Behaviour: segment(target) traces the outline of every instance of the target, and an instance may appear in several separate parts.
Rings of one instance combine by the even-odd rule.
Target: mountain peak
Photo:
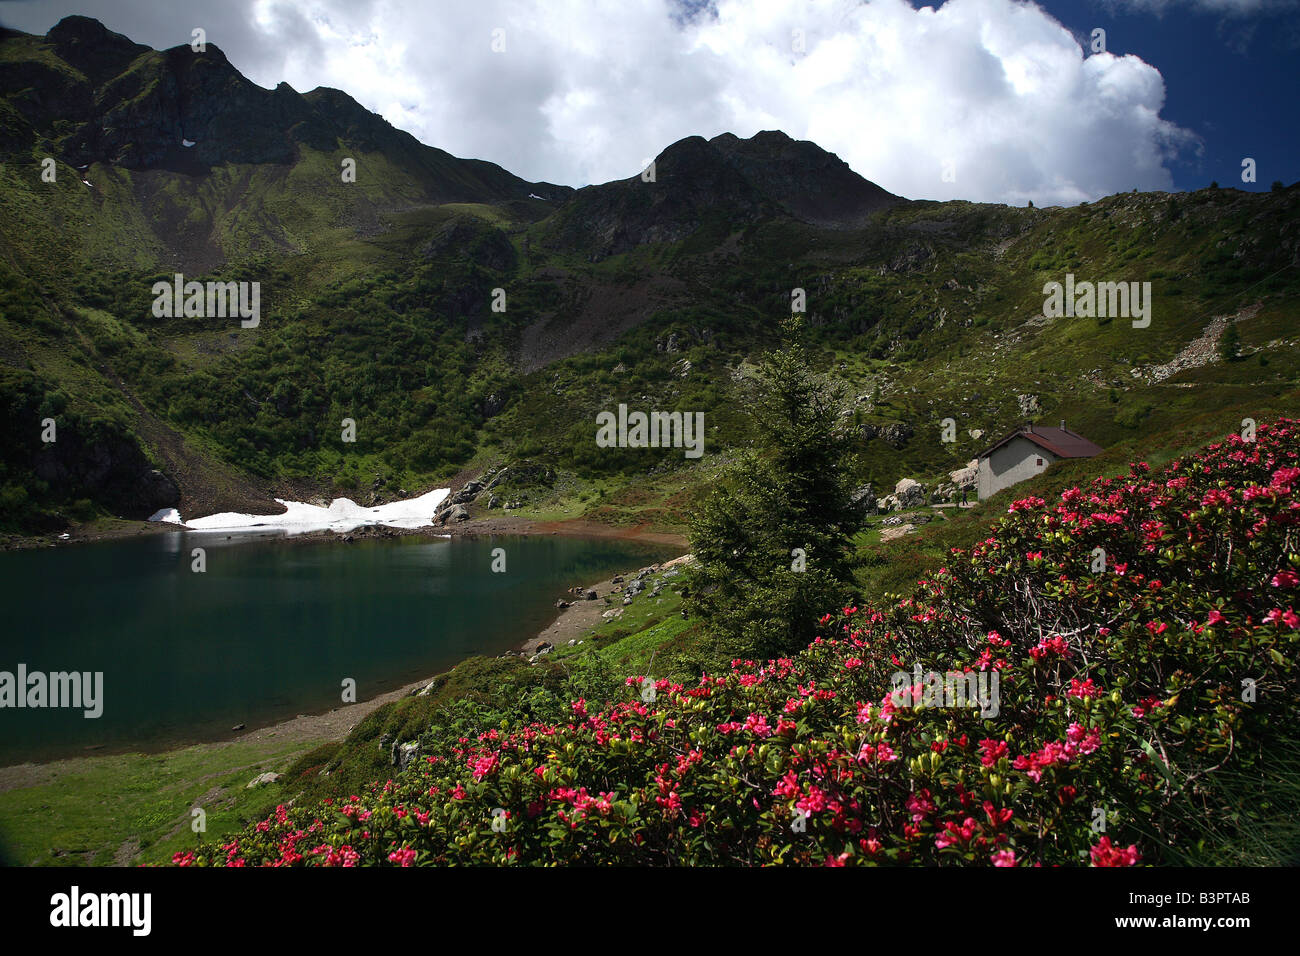
[[[56,43],[86,41],[101,43],[124,43],[130,46],[136,45],[126,37],[108,30],[100,20],[82,15],[70,15],[63,18],[46,33],[47,38]]]
[[[93,82],[98,83],[121,72],[131,61],[150,50],[147,46],[135,43],[125,36],[108,30],[98,19],[73,14],[63,18],[47,32],[46,39],[53,44],[54,52],[67,63],[86,75]]]
[[[738,143],[749,143],[759,146],[771,148],[795,142],[788,134],[780,130],[764,130],[756,133],[747,140],[742,138],[731,132],[726,132],[713,137],[709,142],[716,145],[723,146]]]
[[[0,131],[0,159],[43,143],[74,166],[100,162],[132,170],[161,170],[202,176],[216,166],[234,164],[293,166],[302,159],[302,149],[377,153],[409,175],[424,199],[433,202],[489,202],[524,199],[543,185],[547,195],[567,196],[571,189],[527,182],[488,162],[457,159],[396,128],[340,90],[320,87],[303,96],[283,81],[270,91],[246,79],[215,43],[207,42],[200,53],[185,42],[160,52],[133,42],[86,15],[64,17],[42,38],[7,31],[0,34],[0,42],[7,45],[8,88],[0,95],[22,119]],[[64,61],[72,70],[56,70],[48,63],[46,52]]]
[[[652,179],[646,174],[583,189],[557,226],[556,238],[561,246],[585,249],[595,258],[616,254],[646,243],[675,241],[687,237],[709,218],[720,218],[735,226],[765,218],[784,216],[824,228],[860,228],[875,212],[904,201],[858,175],[842,159],[809,141],[795,140],[781,130],[766,130],[744,140],[730,131],[713,137],[689,136],[668,146],[656,157]]]
[[[795,218],[817,225],[832,227],[854,227],[862,225],[871,214],[901,200],[853,171],[841,158],[812,142],[794,139],[781,130],[765,130],[745,140],[729,133],[714,137],[708,144],[725,156],[729,164],[748,179],[763,194],[773,199]]]

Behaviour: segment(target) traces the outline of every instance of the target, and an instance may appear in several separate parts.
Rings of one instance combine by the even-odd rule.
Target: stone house
[[[1022,426],[985,450],[978,457],[977,493],[979,499],[983,500],[1010,486],[1042,472],[1053,462],[1060,459],[1093,457],[1102,451],[1100,447],[1087,439],[1067,429],[1063,420],[1059,428],[1029,424]]]

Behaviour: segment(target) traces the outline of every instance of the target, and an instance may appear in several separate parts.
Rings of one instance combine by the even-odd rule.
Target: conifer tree
[[[1230,319],[1219,341],[1220,358],[1225,362],[1235,361],[1240,356],[1240,338],[1235,321]]]
[[[750,408],[753,439],[691,517],[691,542],[696,559],[686,600],[686,611],[699,620],[728,655],[762,659],[799,650],[815,637],[818,617],[848,602],[854,590],[850,562],[851,538],[862,526],[862,512],[853,499],[854,460],[848,449],[848,416],[843,415],[844,389],[814,371],[796,325],[787,326],[787,345],[765,357],[756,376]]]

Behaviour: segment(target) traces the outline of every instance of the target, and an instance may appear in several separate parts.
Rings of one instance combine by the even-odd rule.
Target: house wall
[[[1057,458],[1024,437],[1018,437],[979,461],[977,483],[978,497],[982,500],[1009,486],[1041,473]],[[1035,464],[1040,457],[1044,463],[1041,467]]]

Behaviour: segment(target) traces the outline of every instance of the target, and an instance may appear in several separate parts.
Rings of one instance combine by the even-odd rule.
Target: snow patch
[[[543,197],[530,193],[528,198],[533,199],[541,200],[545,201]]]
[[[196,145],[196,142],[183,138],[182,141],[182,145],[185,147],[192,147]]]
[[[450,492],[444,487],[414,498],[369,508],[361,506],[347,498],[336,499],[327,507],[276,499],[286,510],[280,515],[255,515],[225,512],[184,522],[175,509],[163,509],[149,519],[177,524],[190,531],[204,532],[263,531],[281,530],[293,534],[324,530],[347,532],[363,526],[376,525],[411,529],[433,525],[434,512]]]

